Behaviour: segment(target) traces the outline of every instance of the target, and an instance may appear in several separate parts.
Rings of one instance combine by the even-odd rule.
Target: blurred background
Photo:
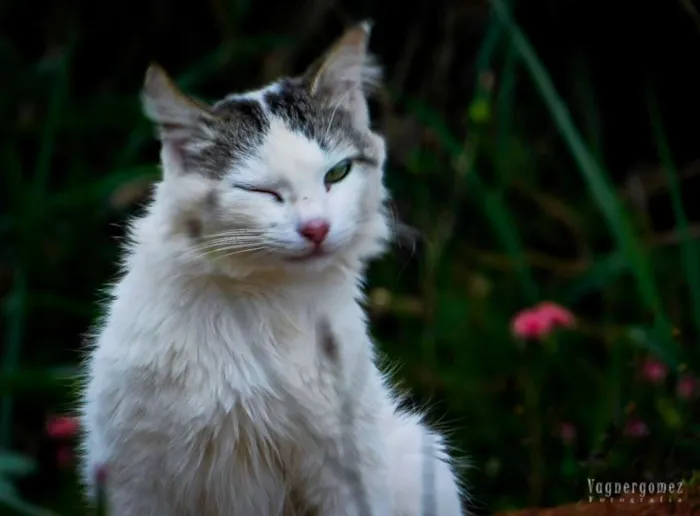
[[[429,409],[429,420],[449,431],[453,445],[472,460],[465,474],[478,515],[527,506],[560,504],[588,497],[587,480],[689,480],[700,463],[700,415],[697,397],[700,368],[700,202],[700,141],[699,4],[690,0],[650,0],[646,2],[459,0],[416,0],[410,4],[360,0],[304,0],[293,4],[276,0],[211,0],[199,3],[6,0],[0,4],[0,352],[0,514],[85,514],[76,483],[71,420],[76,398],[83,337],[100,314],[101,289],[113,279],[125,220],[141,210],[158,175],[158,147],[136,97],[149,61],[161,62],[184,90],[207,101],[301,71],[349,24],[368,17],[375,21],[371,47],[386,68],[386,83],[372,107],[377,126],[389,140],[390,157],[386,172],[398,215],[423,235],[414,245],[398,245],[372,268],[368,287],[374,335],[383,352],[398,366],[394,375],[414,393],[411,404]]]

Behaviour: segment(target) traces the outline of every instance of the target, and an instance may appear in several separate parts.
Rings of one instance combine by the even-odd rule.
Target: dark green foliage
[[[147,0],[138,8],[19,2],[0,6],[0,238],[1,360],[0,367],[0,514],[48,514],[38,506],[63,515],[84,514],[73,468],[62,464],[74,442],[51,439],[44,430],[48,416],[73,410],[83,337],[99,314],[100,288],[114,278],[123,223],[147,197],[149,185],[158,178],[157,149],[149,124],[140,114],[137,95],[148,61],[161,60],[183,89],[204,99],[254,87],[283,74],[299,72],[346,23],[369,16],[377,21],[371,46],[387,66],[387,86],[376,106],[378,125],[388,136],[391,154],[386,176],[400,215],[424,236],[415,246],[401,246],[370,270],[369,295],[374,334],[385,355],[402,366],[394,374],[415,392],[411,402],[429,408],[429,419],[450,432],[453,445],[470,457],[473,467],[465,472],[479,512],[584,499],[589,476],[600,480],[687,479],[700,462],[698,398],[677,392],[700,375],[700,267],[695,187],[698,165],[697,127],[699,82],[691,80],[700,39],[691,2],[651,2],[618,17],[589,2],[550,3],[524,1],[513,14],[507,2],[424,2],[413,10],[356,2],[350,7],[310,0],[293,15],[279,2],[214,1],[190,11]],[[524,342],[511,334],[514,314],[543,300],[555,300],[577,315],[577,326],[540,341]],[[633,436],[643,422],[648,435]]]

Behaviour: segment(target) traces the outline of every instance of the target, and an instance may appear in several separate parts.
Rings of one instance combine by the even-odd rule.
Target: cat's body
[[[112,291],[112,301],[90,357],[82,419],[85,432],[84,476],[89,486],[94,468],[106,465],[108,501],[113,515],[271,516],[304,515],[410,516],[422,514],[424,500],[433,500],[436,516],[461,515],[459,490],[440,436],[428,430],[416,415],[397,412],[397,403],[377,367],[360,300],[365,261],[381,252],[390,234],[383,206],[386,196],[380,176],[385,154],[382,139],[369,130],[362,86],[367,28],[361,25],[348,32],[306,79],[284,81],[260,92],[227,98],[209,110],[179,95],[158,70],[149,72],[145,95],[148,114],[162,127],[164,177],[146,214],[132,225],[124,275]],[[341,83],[342,95],[332,89]]]

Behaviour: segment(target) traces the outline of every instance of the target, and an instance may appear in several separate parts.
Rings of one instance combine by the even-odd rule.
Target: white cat
[[[296,514],[328,516],[461,515],[460,489],[442,438],[423,424],[420,415],[398,411],[396,399],[378,369],[360,301],[366,261],[381,254],[390,236],[382,169],[385,158],[384,140],[370,130],[365,92],[379,76],[367,53],[368,23],[352,28],[302,76],[280,80],[258,91],[229,96],[210,107],[182,95],[162,69],[152,65],[147,74],[143,94],[145,111],[159,129],[163,175],[145,215],[133,221],[123,275],[111,291],[111,300],[88,360],[88,380],[82,406],[84,478],[90,492],[92,471],[106,465],[110,514],[121,516],[271,516]]]

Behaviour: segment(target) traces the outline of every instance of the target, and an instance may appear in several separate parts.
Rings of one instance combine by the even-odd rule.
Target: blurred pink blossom
[[[99,464],[95,469],[95,478],[98,485],[103,485],[106,483],[107,475],[107,469],[106,465],[102,464]]]
[[[514,318],[512,322],[512,330],[515,335],[522,338],[530,338],[537,339],[549,333],[551,329],[549,322],[533,310],[525,310],[518,313]]]
[[[575,322],[575,318],[571,312],[563,307],[555,303],[546,301],[539,304],[535,308],[541,315],[542,317],[546,317],[554,327],[571,327]]]
[[[626,424],[624,430],[624,435],[631,437],[643,437],[648,435],[649,431],[647,426],[645,422],[637,418],[628,420]]]
[[[688,400],[692,398],[697,394],[698,388],[698,382],[695,378],[687,374],[680,377],[677,386],[677,392],[680,397],[684,399]]]
[[[571,312],[557,304],[552,302],[543,302],[531,308],[519,312],[513,317],[511,325],[513,333],[518,337],[528,339],[539,339],[545,337],[558,327],[569,327],[573,326],[575,319]]]
[[[559,435],[561,439],[564,444],[570,444],[576,439],[577,435],[577,430],[574,424],[570,422],[562,422],[559,427]]]
[[[77,435],[79,428],[79,423],[78,418],[67,416],[57,416],[55,417],[51,417],[47,422],[46,431],[49,436],[56,439],[64,439],[71,438]]]
[[[642,375],[644,379],[651,383],[658,384],[662,383],[667,376],[668,370],[665,364],[656,359],[646,359],[642,368]]]

